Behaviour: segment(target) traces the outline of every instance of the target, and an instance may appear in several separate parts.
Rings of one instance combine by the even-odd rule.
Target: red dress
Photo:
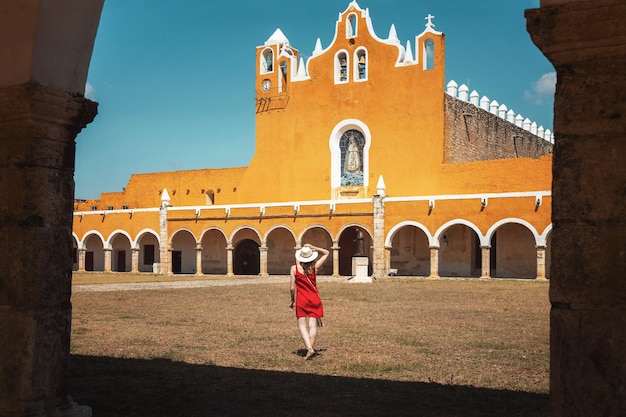
[[[317,289],[315,269],[308,276],[298,270],[296,265],[295,278],[295,282],[297,290],[295,308],[297,318],[305,317],[323,318],[323,306]]]

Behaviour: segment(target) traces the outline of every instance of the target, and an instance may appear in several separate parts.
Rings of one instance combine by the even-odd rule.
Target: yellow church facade
[[[99,200],[75,201],[73,233],[75,249],[74,270],[87,271],[210,275],[287,275],[296,249],[306,242],[328,248],[333,255],[319,274],[370,279],[391,276],[545,278],[550,260],[552,139],[550,132],[496,103],[451,81],[445,84],[445,36],[435,28],[430,14],[423,32],[403,45],[392,26],[386,39],[376,35],[369,12],[353,0],[337,18],[334,40],[324,49],[319,39],[310,58],[305,61],[278,28],[256,51],[256,104],[256,152],[247,167],[133,174],[123,192],[102,193]]]

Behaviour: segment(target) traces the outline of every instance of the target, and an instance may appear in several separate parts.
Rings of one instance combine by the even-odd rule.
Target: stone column
[[[552,416],[626,416],[626,280],[623,276],[626,266],[626,115],[626,3],[622,0],[569,1],[543,0],[541,9],[526,10],[528,30],[536,44],[557,69],[557,83],[555,101],[552,209],[552,257],[550,283],[551,320],[550,331],[550,403]]]
[[[481,278],[485,278],[486,279],[491,278],[490,271],[490,250],[491,246],[481,246]]]
[[[438,278],[439,276],[439,271],[438,273],[439,265],[438,254],[439,250],[439,246],[430,246],[430,278]]]
[[[268,249],[265,242],[264,240],[259,248],[260,260],[260,269],[259,276],[263,276],[264,277],[268,276],[267,261]]]
[[[139,258],[140,248],[134,247],[132,248],[131,249],[131,272],[134,273],[138,273],[139,271]]]
[[[91,416],[90,408],[76,406],[68,396],[68,373],[71,326],[72,237],[74,186],[75,137],[97,114],[97,104],[83,98],[87,73],[103,0],[58,0],[53,3],[41,0],[30,0],[26,2],[0,2],[0,157],[0,276],[0,416]]]
[[[333,246],[331,248],[332,252],[333,264],[333,277],[339,277],[339,254],[340,248],[337,243],[337,241],[333,242]]]
[[[86,249],[82,248],[78,250],[78,271],[81,272],[85,272],[85,265]]]
[[[374,213],[373,226],[373,249],[372,270],[374,278],[381,278],[387,276],[389,270],[387,267],[385,260],[385,219],[384,194],[377,194],[373,196]]]
[[[226,248],[227,252],[227,276],[234,276],[233,269],[233,252],[234,248],[231,243],[229,243]]]
[[[112,270],[112,259],[111,255],[113,250],[109,247],[105,247],[104,250],[104,272],[111,272]]]
[[[52,410],[71,407],[67,387],[71,325],[72,240],[73,182],[75,144],[74,139],[80,130],[93,119],[96,113],[96,103],[32,84],[27,84],[8,88],[0,88],[0,193],[3,197],[0,211],[0,264],[2,287],[0,294],[0,340],[0,415],[12,416],[33,415],[52,415]],[[84,271],[84,249],[81,256]]]
[[[390,246],[385,246],[385,271],[387,272],[387,276],[388,275],[391,268],[391,251],[392,247]]]
[[[165,275],[171,275],[171,249],[169,245],[168,225],[167,218],[167,208],[169,204],[169,200],[167,199],[162,201],[159,213],[160,233],[160,258],[159,273]],[[164,190],[163,194],[165,194]]]
[[[202,252],[203,248],[201,243],[197,243],[196,246],[196,271],[195,275],[203,275],[202,268]]]
[[[546,280],[546,276],[545,271],[546,273],[545,257],[546,247],[544,246],[538,246],[536,247],[537,265],[537,272],[536,279],[539,280]]]

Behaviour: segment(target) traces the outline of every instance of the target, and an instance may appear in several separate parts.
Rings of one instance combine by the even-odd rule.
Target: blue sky
[[[85,96],[99,102],[99,115],[78,135],[75,174],[76,198],[99,198],[101,192],[123,191],[132,173],[247,166],[255,152],[255,48],[264,43],[278,27],[305,59],[311,55],[318,37],[325,49],[333,39],[337,16],[349,6],[349,0],[317,0],[313,2],[278,0],[253,1],[177,0],[105,0],[89,72]],[[390,26],[394,24],[402,45],[423,31],[427,14],[434,15],[435,29],[446,34],[446,83],[452,79],[500,103],[546,128],[553,129],[554,68],[533,43],[526,30],[525,9],[539,7],[539,0],[359,0],[359,6],[369,9],[374,30],[380,38],[388,38]]]

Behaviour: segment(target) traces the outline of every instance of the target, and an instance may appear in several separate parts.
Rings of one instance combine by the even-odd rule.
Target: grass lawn
[[[318,284],[325,309],[325,327],[319,331],[316,346],[322,354],[309,361],[302,360],[303,345],[297,330],[294,314],[289,308],[289,283],[273,283],[195,288],[122,291],[78,291],[73,294],[73,324],[70,367],[70,393],[76,403],[92,406],[94,416],[184,416],[462,416],[548,416],[549,362],[549,318],[548,283],[516,280],[410,279],[393,278],[362,285],[341,280]],[[111,274],[117,282],[136,281],[136,277]]]

